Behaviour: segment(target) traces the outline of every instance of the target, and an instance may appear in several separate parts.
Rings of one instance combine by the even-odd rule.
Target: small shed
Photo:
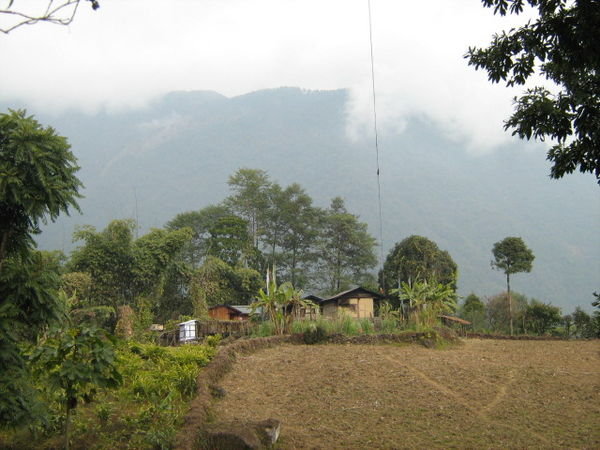
[[[194,341],[198,339],[198,321],[194,320],[190,320],[185,322],[179,323],[179,342],[184,342],[182,343]]]
[[[252,311],[250,305],[217,305],[209,308],[208,313],[211,318],[217,320],[237,321],[241,321],[248,320]],[[261,313],[258,310],[257,313]]]
[[[345,291],[328,298],[321,300],[320,305],[323,316],[327,318],[335,318],[343,314],[347,315],[354,318],[374,318],[374,306],[375,302],[380,300],[381,296],[377,293],[361,287],[358,287],[353,289]]]

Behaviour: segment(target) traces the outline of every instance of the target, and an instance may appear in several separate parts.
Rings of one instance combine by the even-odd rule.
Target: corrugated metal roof
[[[252,313],[252,309],[250,305],[227,305],[230,307],[235,309],[241,313],[244,314],[250,314]],[[261,313],[257,310],[260,308],[256,308],[258,309],[254,312]]]
[[[375,298],[379,298],[382,296],[381,295],[377,293],[361,287],[355,287],[357,288],[350,289],[346,291],[339,293],[333,296],[326,299],[323,299],[322,302],[327,302],[333,300],[346,296],[355,292],[363,292],[371,295]]]

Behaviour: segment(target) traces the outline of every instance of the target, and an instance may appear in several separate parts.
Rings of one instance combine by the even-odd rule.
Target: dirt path
[[[447,350],[430,350],[414,345],[401,346],[325,345],[308,346],[286,345],[262,351],[240,359],[235,368],[223,381],[222,385],[226,392],[225,398],[216,403],[216,420],[278,418],[282,423],[281,448],[387,448],[466,447],[501,448],[600,447],[600,342],[566,342],[469,340],[465,345]]]

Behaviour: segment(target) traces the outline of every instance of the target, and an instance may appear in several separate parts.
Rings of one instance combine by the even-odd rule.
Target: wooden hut
[[[374,318],[374,305],[381,297],[379,294],[361,287],[358,287],[353,289],[339,293],[332,297],[321,300],[320,305],[323,316],[327,318],[335,318],[343,314],[347,315],[354,318]]]
[[[217,320],[237,321],[241,321],[248,320],[252,312],[250,305],[217,305],[209,308],[208,313],[211,318]]]

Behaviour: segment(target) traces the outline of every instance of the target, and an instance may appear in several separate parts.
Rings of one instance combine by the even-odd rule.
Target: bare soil
[[[239,358],[234,368],[220,381],[226,395],[214,404],[214,421],[279,419],[282,425],[278,448],[448,448],[600,448],[600,341],[506,341],[470,339],[461,345],[442,350],[432,350],[416,345],[282,345]]]

